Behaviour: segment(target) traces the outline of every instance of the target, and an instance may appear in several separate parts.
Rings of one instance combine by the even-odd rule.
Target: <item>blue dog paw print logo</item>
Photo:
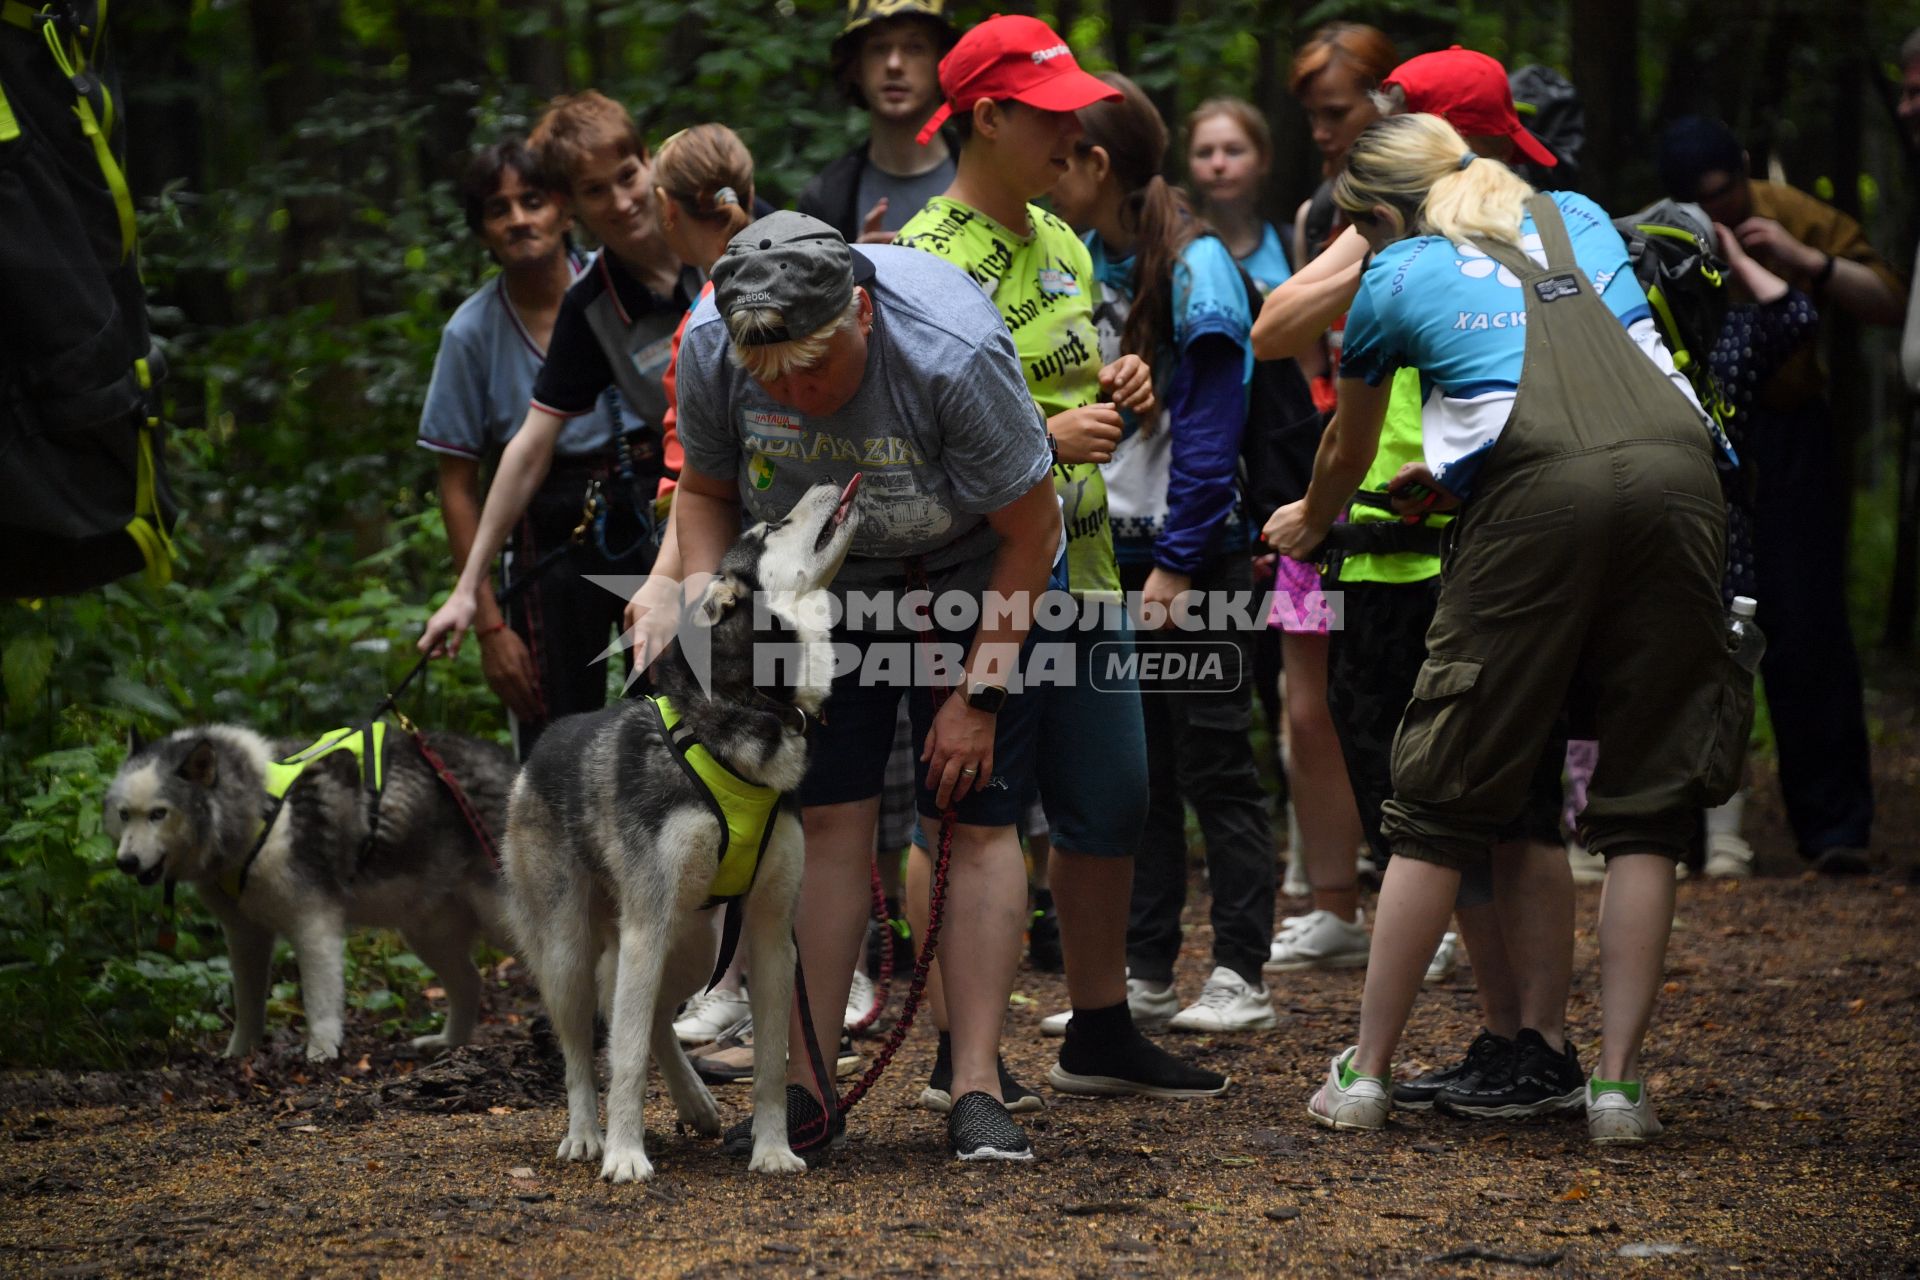
[[[1456,264],[1461,273],[1470,279],[1479,281],[1493,275],[1503,287],[1518,288],[1521,281],[1509,269],[1496,262],[1477,246],[1456,243],[1455,248],[1460,257]],[[1542,240],[1536,232],[1522,237],[1521,248],[1531,257],[1537,257],[1542,251]]]

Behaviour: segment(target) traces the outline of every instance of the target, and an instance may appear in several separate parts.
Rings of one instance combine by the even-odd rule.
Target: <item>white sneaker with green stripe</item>
[[[1596,1077],[1588,1079],[1586,1109],[1590,1141],[1602,1144],[1637,1144],[1659,1135],[1664,1128],[1656,1115],[1644,1083],[1637,1081],[1602,1081]]]
[[[1350,1065],[1358,1047],[1354,1045],[1332,1060],[1327,1080],[1309,1101],[1308,1110],[1315,1120],[1325,1126],[1339,1130],[1372,1131],[1384,1127],[1392,1111],[1390,1080],[1358,1073]]]

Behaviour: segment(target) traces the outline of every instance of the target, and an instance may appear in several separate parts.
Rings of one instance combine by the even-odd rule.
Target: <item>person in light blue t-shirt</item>
[[[1397,241],[1375,254],[1348,315],[1341,373],[1379,387],[1400,367],[1418,364],[1422,375],[1425,458],[1440,486],[1461,498],[1470,495],[1474,477],[1509,418],[1519,380],[1526,337],[1526,313],[1518,278],[1478,248],[1430,235]],[[1686,397],[1697,404],[1689,381],[1677,371],[1655,325],[1647,299],[1630,266],[1623,241],[1602,209],[1581,194],[1552,193],[1568,229],[1577,263],[1640,348]],[[1521,246],[1535,261],[1545,263],[1540,237],[1529,214],[1521,222]]]
[[[1260,201],[1271,169],[1273,151],[1270,130],[1263,114],[1251,104],[1238,98],[1220,97],[1205,100],[1187,119],[1188,172],[1204,218],[1265,295],[1291,277],[1292,269],[1278,231],[1259,214]]]

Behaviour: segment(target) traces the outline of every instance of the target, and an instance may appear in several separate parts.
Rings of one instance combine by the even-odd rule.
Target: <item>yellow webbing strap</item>
[[[0,142],[6,142],[18,139],[22,132],[4,91],[4,87],[0,85]]]
[[[112,125],[112,103],[103,86],[102,93],[108,123],[102,127],[85,95],[80,94],[74,108],[83,133],[90,139],[97,161],[114,198],[121,235],[123,260],[134,252],[137,237],[133,204],[124,173],[112,151],[109,139]],[[71,51],[61,43],[56,24],[49,20],[43,26],[44,39],[56,63],[70,83],[84,70],[84,60],[76,47]]]
[[[6,0],[0,7],[0,19],[24,30],[30,30],[35,12],[31,7],[19,0]]]
[[[159,424],[158,417],[147,417],[139,430],[134,517],[126,523],[125,530],[142,552],[147,582],[156,589],[171,581],[176,552],[158,503],[154,444]],[[135,370],[143,390],[151,391],[153,384],[150,366],[144,358],[135,361]]]

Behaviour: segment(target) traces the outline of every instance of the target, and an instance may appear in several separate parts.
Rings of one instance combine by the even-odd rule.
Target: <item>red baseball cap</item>
[[[1101,101],[1120,100],[1122,93],[1080,69],[1069,47],[1045,22],[1024,15],[998,15],[983,21],[964,34],[938,65],[939,84],[946,99],[921,130],[917,140],[924,146],[954,111],[968,111],[981,99],[1013,100],[1038,109],[1058,112],[1075,111]]]
[[[1556,155],[1522,125],[1515,109],[1507,73],[1501,63],[1488,55],[1455,46],[1447,50],[1415,56],[1400,65],[1384,80],[1383,87],[1397,85],[1402,89],[1408,111],[1442,116],[1462,135],[1508,137],[1527,159],[1546,168],[1557,165]]]

